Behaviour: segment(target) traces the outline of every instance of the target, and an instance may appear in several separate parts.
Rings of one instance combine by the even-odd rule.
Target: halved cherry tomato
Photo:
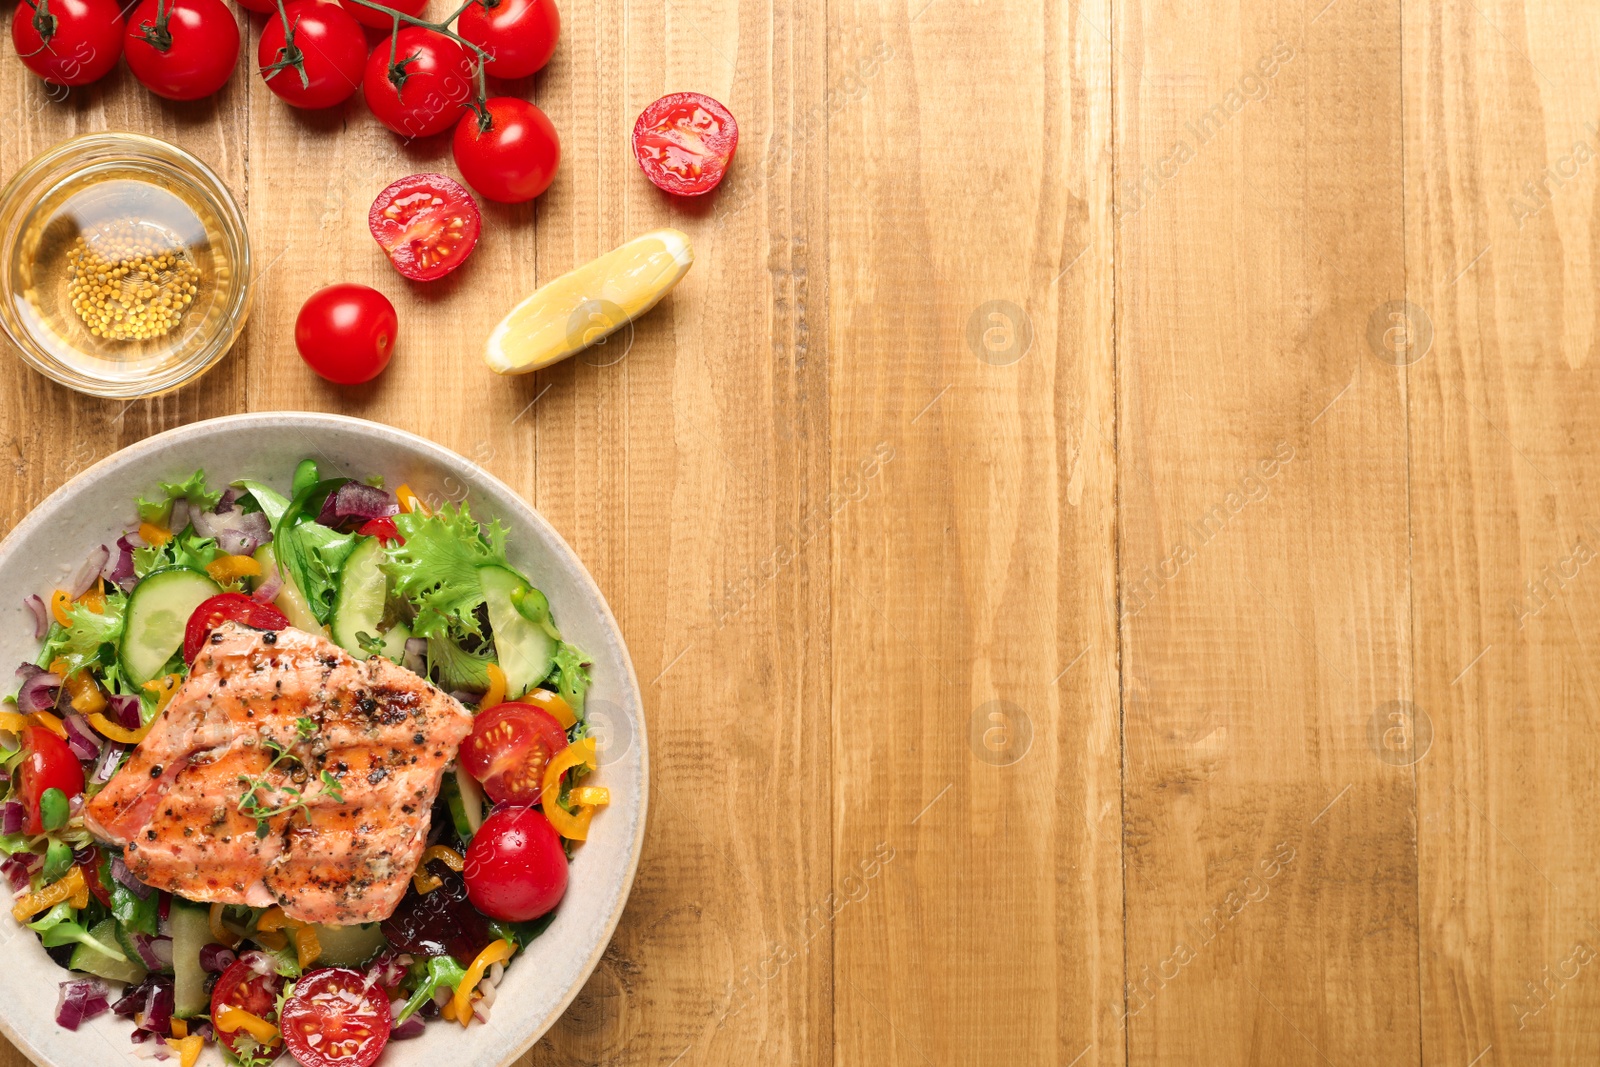
[[[203,601],[191,615],[186,625],[184,645],[184,660],[191,666],[212,630],[226,621],[233,621],[258,630],[275,631],[285,629],[289,624],[287,617],[273,606],[256,601],[250,597],[239,593],[223,593]]]
[[[82,793],[84,786],[82,765],[62,738],[47,728],[35,725],[27,727],[24,737],[25,754],[17,770],[16,796],[23,801],[25,812],[25,834],[35,835],[44,832],[39,798],[49,789],[57,788],[70,799]]]
[[[405,541],[400,535],[393,519],[386,517],[367,520],[357,531],[358,535],[365,536],[376,536],[385,547],[392,544],[404,545]]]
[[[278,1022],[289,1052],[304,1067],[369,1067],[380,1056],[392,1030],[392,1013],[382,985],[368,985],[362,973],[348,968],[326,968],[311,971],[299,979],[284,1005]]]
[[[246,960],[240,959],[231,964],[219,977],[213,989],[210,1012],[217,1039],[237,1055],[239,1050],[236,1044],[249,1034],[243,1030],[224,1030],[214,1022],[230,1009],[241,1009],[263,1019],[268,1018],[276,1008],[283,980],[276,973],[263,975],[256,972]]]
[[[401,275],[414,281],[431,281],[442,277],[457,269],[474,249],[481,231],[481,215],[472,194],[457,181],[441,174],[416,174],[397,180],[382,191],[371,206],[368,219],[370,231]]]
[[[659,188],[675,195],[700,195],[711,191],[722,179],[738,145],[738,128],[734,117],[721,103],[703,94],[688,92],[665,95],[648,106],[639,116],[633,132],[633,151],[646,176]]]
[[[525,807],[505,807],[496,809],[473,836],[465,860],[464,871],[468,896],[473,905],[489,917],[509,922],[521,922],[540,917],[555,908],[564,895],[568,880],[568,861],[559,835],[539,810]]]
[[[526,805],[538,805],[545,768],[554,756],[568,746],[566,731],[550,713],[534,705],[520,702],[503,702],[480,714],[475,720],[472,732],[459,750],[460,764],[480,783],[493,802]]]

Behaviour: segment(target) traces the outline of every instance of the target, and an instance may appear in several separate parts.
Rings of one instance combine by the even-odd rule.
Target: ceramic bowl
[[[286,491],[294,467],[301,458],[314,457],[325,472],[360,477],[381,473],[390,487],[407,482],[423,499],[467,500],[475,517],[500,520],[510,527],[508,555],[546,594],[565,637],[592,657],[589,713],[602,743],[597,784],[609,787],[613,802],[595,818],[590,839],[573,857],[567,894],[552,925],[509,965],[487,1025],[430,1024],[424,1037],[388,1045],[378,1067],[449,1063],[451,1067],[502,1067],[524,1053],[567,1007],[595,967],[619,920],[637,867],[645,825],[648,773],[646,734],[638,685],[617,623],[590,575],[558,533],[512,490],[474,463],[422,438],[371,422],[327,414],[275,413],[232,416],[193,424],[143,440],[78,474],[42,503],[0,543],[0,665],[34,660],[33,617],[18,601],[34,591],[46,595],[65,580],[95,546],[114,543],[133,516],[133,500],[163,480],[178,480],[203,467],[214,484],[250,476]],[[54,1024],[59,983],[69,975],[50,959],[33,934],[15,924],[7,909],[0,919],[4,964],[0,969],[0,1029],[32,1060],[52,1067],[151,1062],[134,1056],[130,1022],[107,1013],[72,1032]],[[222,1055],[211,1046],[201,1064],[220,1064]]]

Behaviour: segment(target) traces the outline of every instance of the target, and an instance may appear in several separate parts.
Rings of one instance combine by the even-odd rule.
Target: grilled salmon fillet
[[[85,823],[98,837],[124,847],[124,859],[133,874],[146,883],[195,901],[264,906],[279,904],[291,919],[327,924],[352,924],[383,920],[397,907],[428,838],[431,811],[444,770],[471,729],[472,717],[458,702],[419,677],[379,656],[359,662],[325,638],[295,629],[264,633],[229,622],[214,630],[185,681],[122,768],[84,808]]]

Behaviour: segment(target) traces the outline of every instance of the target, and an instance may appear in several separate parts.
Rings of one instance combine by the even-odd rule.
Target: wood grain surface
[[[585,558],[621,622],[645,691],[655,786],[646,851],[623,923],[592,980],[524,1064],[1435,1065],[1461,1067],[1592,1063],[1600,1050],[1594,763],[1600,755],[1600,512],[1585,497],[1600,463],[1600,15],[1572,6],[1376,0],[815,3],[798,0],[666,0],[621,6],[573,2],[551,67],[512,88],[548,111],[564,142],[561,175],[535,205],[486,208],[485,237],[467,269],[432,287],[402,282],[365,233],[374,193],[403,173],[453,169],[446,138],[402,146],[355,102],[322,114],[290,111],[246,68],[211,102],[161,104],[126,73],[55,99],[10,57],[0,67],[0,175],[69,134],[118,127],[170,137],[215,167],[247,208],[258,280],[250,327],[227,361],[175,395],[127,404],[74,396],[9,360],[0,362],[0,525],[7,529],[72,473],[157,430],[238,411],[339,410],[427,435],[519,488]],[[601,349],[525,379],[495,379],[477,358],[486,331],[523,294],[640,232],[668,224],[691,233],[697,264],[669,301]],[[642,179],[627,144],[634,116],[657,95],[690,88],[716,95],[740,118],[742,147],[723,188],[701,203],[672,202]],[[293,318],[313,289],[344,279],[376,285],[399,306],[403,332],[393,367],[374,385],[340,390],[310,376],[293,352]]]

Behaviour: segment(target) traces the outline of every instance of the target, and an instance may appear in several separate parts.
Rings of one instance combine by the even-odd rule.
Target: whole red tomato
[[[366,41],[360,25],[338,5],[320,0],[292,0],[281,13],[269,17],[262,30],[258,50],[259,70],[271,90],[292,106],[303,108],[325,108],[341,103],[358,89],[366,61]]]
[[[47,789],[58,788],[69,799],[83,792],[84,782],[82,765],[63,739],[44,726],[28,726],[24,735],[25,753],[17,769],[16,796],[23,801],[25,812],[25,832],[30,835],[42,833],[44,828],[40,808],[40,799]]]
[[[161,97],[177,100],[196,100],[215,93],[226,84],[236,66],[240,47],[240,35],[232,13],[220,0],[143,0],[134,11],[126,48],[127,64],[142,84]]]
[[[460,14],[456,30],[462,37],[486,50],[490,56],[486,64],[486,71],[495,77],[513,79],[529,76],[545,66],[553,53],[560,33],[560,16],[554,0],[476,0]]]
[[[633,131],[633,147],[637,161],[650,181],[664,191],[677,195],[700,195],[710,191],[721,181],[738,145],[738,127],[731,113],[719,102],[703,94],[688,92],[667,95],[653,102],[640,114]]]
[[[453,140],[453,156],[466,182],[487,199],[511,203],[530,200],[544,192],[552,182],[560,162],[559,136],[547,116],[537,106],[518,98],[500,97],[487,100],[483,114],[471,110],[457,125]]]
[[[222,593],[202,601],[191,614],[186,625],[184,644],[184,661],[191,666],[211,631],[226,621],[233,621],[258,630],[271,631],[282,630],[289,625],[287,617],[276,608],[239,593]]]
[[[360,23],[365,26],[386,31],[392,30],[394,23],[392,16],[351,0],[339,0],[339,4]],[[382,0],[383,5],[413,16],[421,16],[426,6],[427,0]]]
[[[468,896],[473,905],[490,918],[519,923],[540,917],[555,908],[564,895],[568,880],[568,862],[558,834],[539,810],[527,807],[500,807],[490,815],[473,836],[465,858],[464,872]]]
[[[12,38],[15,49],[27,68],[48,82],[70,86],[86,85],[100,79],[114,67],[123,50],[124,21],[120,5],[114,0],[19,0],[13,15]]]
[[[227,1010],[240,1009],[264,1019],[273,1013],[284,980],[276,974],[258,974],[246,960],[236,960],[219,976],[213,988],[210,1007],[213,1025],[218,1041],[237,1055],[240,1040],[248,1035],[246,1030],[224,1030],[218,1021]],[[275,1048],[279,1042],[275,1039],[269,1047]]]
[[[397,314],[391,302],[374,288],[343,282],[323,289],[309,297],[298,315],[295,330],[297,348],[305,362],[320,376],[337,384],[359,384],[370,380],[382,372],[389,363],[398,328]]]
[[[366,104],[380,122],[396,133],[408,138],[427,137],[444,131],[457,122],[475,94],[474,82],[477,60],[458,43],[435,31],[410,25],[375,47],[368,58],[362,83]]]

